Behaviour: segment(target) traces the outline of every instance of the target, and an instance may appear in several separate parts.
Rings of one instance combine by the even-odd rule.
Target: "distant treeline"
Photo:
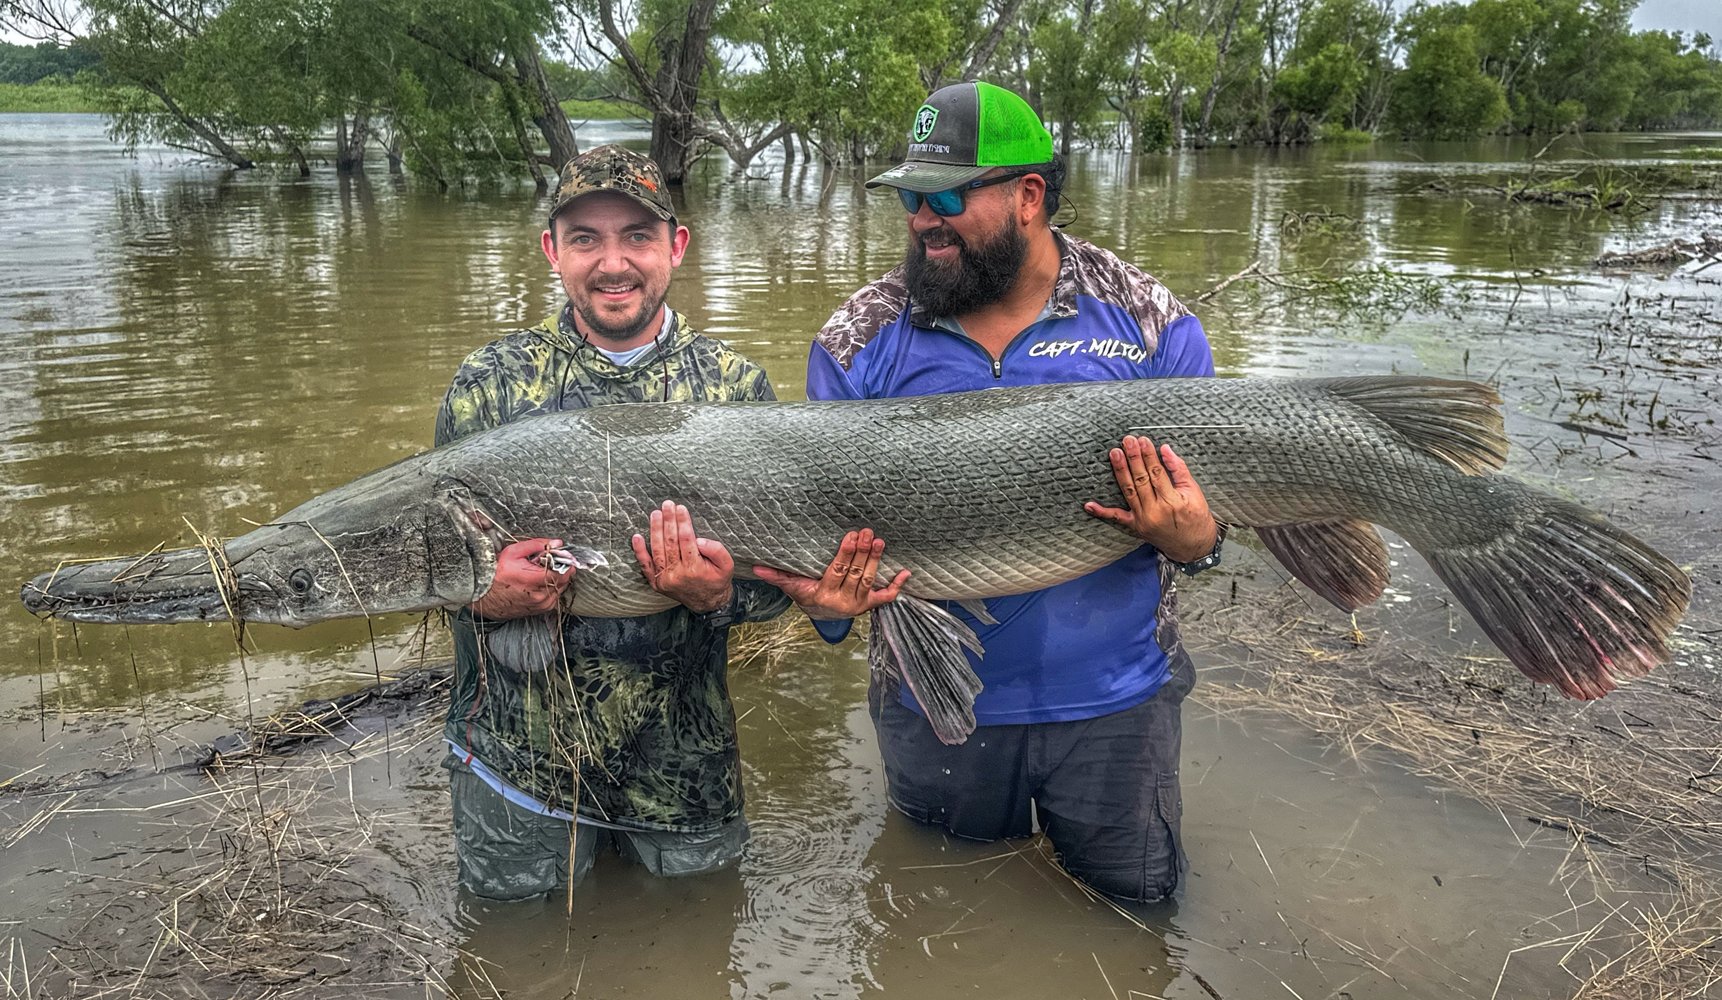
[[[95,66],[100,59],[88,46],[77,44],[66,46],[45,42],[29,46],[0,42],[0,84],[28,85],[48,81],[70,81],[80,72]]]
[[[1493,0],[1414,4],[1400,13],[1392,0],[771,0],[257,0],[83,0],[72,22],[63,0],[0,0],[0,27],[59,44],[0,47],[0,83],[71,77],[108,117],[116,139],[176,144],[244,166],[265,161],[363,170],[368,151],[445,185],[480,177],[529,173],[544,184],[575,147],[568,102],[580,100],[574,117],[629,111],[653,123],[652,154],[675,179],[701,154],[720,149],[739,170],[774,142],[786,153],[856,163],[900,151],[909,114],[927,91],[955,80],[983,77],[1023,91],[1053,126],[1062,146],[1109,146],[1138,152],[1228,143],[1284,144],[1378,136],[1456,138],[1503,132],[1691,128],[1722,126],[1722,52],[1708,36],[1630,30],[1635,0]]]

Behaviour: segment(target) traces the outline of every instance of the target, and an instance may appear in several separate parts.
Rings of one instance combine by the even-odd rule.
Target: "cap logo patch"
[[[918,111],[914,123],[911,135],[912,141],[919,143],[925,142],[932,133],[939,114],[939,110],[929,105],[923,105]]]

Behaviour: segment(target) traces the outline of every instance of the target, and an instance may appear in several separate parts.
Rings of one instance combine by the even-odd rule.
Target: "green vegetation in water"
[[[1677,151],[1672,155],[1679,158],[1706,161],[1715,161],[1722,162],[1722,148],[1690,148]]]
[[[1381,264],[1334,268],[1326,265],[1266,272],[1259,260],[1195,298],[1198,304],[1214,298],[1239,282],[1253,282],[1261,294],[1271,294],[1261,289],[1270,289],[1332,313],[1336,320],[1369,323],[1392,323],[1409,312],[1440,312],[1457,319],[1461,305],[1470,300],[1470,293],[1457,281],[1406,272]]]
[[[1337,239],[1354,237],[1363,234],[1363,223],[1347,213],[1324,211],[1295,212],[1287,211],[1281,215],[1279,232],[1282,243],[1294,246],[1306,239]]]
[[[1377,136],[1366,130],[1350,128],[1339,122],[1325,122],[1316,129],[1316,137],[1320,142],[1350,145],[1364,145],[1373,142]]]
[[[1715,167],[1699,164],[1659,164],[1633,168],[1630,173],[1639,186],[1659,193],[1677,191],[1713,191],[1722,188],[1722,151],[1716,157],[1718,162]]]
[[[1575,174],[1543,182],[1531,182],[1516,186],[1509,184],[1505,190],[1510,201],[1565,206],[1595,207],[1610,211],[1619,211],[1642,207],[1639,187],[1614,171],[1604,171],[1592,181],[1588,183]]]
[[[51,80],[30,84],[0,83],[0,113],[43,113],[94,112],[100,109],[81,86],[63,81]]]
[[[1590,163],[1560,175],[1538,178],[1540,164],[1534,163],[1526,172],[1497,183],[1438,180],[1421,186],[1424,192],[1448,195],[1501,197],[1515,203],[1632,213],[1647,211],[1655,198],[1683,192],[1705,192],[1722,190],[1722,171],[1703,164],[1658,164],[1626,166],[1610,162]]]
[[[1620,4],[1565,0],[1472,0],[1468,3],[1381,4],[1347,0],[1302,0],[1295,4],[1155,4],[1054,0],[1030,5],[953,4],[937,0],[774,0],[711,17],[710,5],[677,2],[631,6],[632,28],[589,35],[577,22],[623,5],[544,4],[543,0],[491,0],[482,17],[450,18],[441,0],[325,0],[283,20],[277,4],[193,4],[195,15],[156,2],[81,0],[86,17],[52,44],[0,46],[0,83],[86,74],[117,139],[128,144],[166,142],[244,167],[281,158],[307,175],[323,165],[357,170],[370,147],[380,147],[392,167],[448,187],[479,179],[545,174],[574,151],[570,123],[596,119],[653,120],[667,178],[678,182],[701,153],[721,151],[738,171],[786,135],[830,161],[854,165],[902,154],[905,124],[934,79],[978,78],[1009,82],[1028,92],[1064,152],[1082,144],[1144,152],[1184,146],[1366,142],[1374,135],[1457,139],[1489,134],[1711,128],[1722,125],[1722,60],[1704,34],[1632,30]],[[661,74],[658,55],[678,51],[708,73]],[[0,24],[29,21],[40,4],[0,4]],[[339,138],[333,158],[306,151],[331,132]],[[391,53],[386,71],[364,72],[378,51]]]

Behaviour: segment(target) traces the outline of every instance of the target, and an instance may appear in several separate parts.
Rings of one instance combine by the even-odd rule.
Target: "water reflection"
[[[466,994],[711,996],[1034,995],[1202,995],[1178,970],[1201,966],[1213,995],[1334,994],[1484,995],[1514,945],[1580,929],[1565,886],[1548,884],[1566,839],[1508,839],[1495,815],[1279,733],[1246,732],[1227,719],[1186,714],[1186,836],[1197,870],[1187,901],[1128,919],[1082,895],[1032,843],[969,845],[907,822],[888,809],[864,699],[865,667],[848,648],[734,676],[755,841],[736,870],[682,882],[653,879],[610,857],[577,896],[572,921],[560,907],[454,910],[446,805],[434,746],[403,748],[412,781],[374,778],[360,797],[402,819],[386,828],[416,908],[463,935]],[[427,444],[434,408],[456,363],[472,348],[552,310],[559,295],[536,245],[544,206],[525,188],[440,196],[374,178],[295,178],[207,169],[158,150],[128,161],[106,144],[96,118],[0,115],[0,578],[16,581],[65,559],[138,551],[184,536],[181,519],[227,534]],[[1476,201],[1427,191],[1428,181],[1517,171],[1538,149],[1518,141],[1270,151],[1221,149],[1171,158],[1081,154],[1071,164],[1074,229],[1159,274],[1187,301],[1256,260],[1269,272],[1376,264],[1459,280],[1458,309],[1343,318],[1318,297],[1244,285],[1197,308],[1225,373],[1470,372],[1502,381],[1517,471],[1591,499],[1691,561],[1722,546],[1722,525],[1684,510],[1714,493],[1715,387],[1714,285],[1595,273],[1594,254],[1722,222],[1716,203],[1671,200],[1633,217]],[[695,241],[671,291],[675,306],[765,364],[784,398],[798,397],[809,339],[846,295],[902,258],[905,228],[896,200],[804,159],[785,172],[766,159],[738,182],[717,162],[695,174],[679,198]],[[254,630],[242,673],[225,627],[71,629],[32,621],[9,599],[0,613],[0,689],[13,709],[42,698],[50,714],[116,706],[116,719],[223,713],[227,721],[391,669],[407,623],[379,622],[376,662],[363,624]],[[1416,566],[1401,566],[1385,621],[1441,652],[1469,651],[1476,636],[1448,628],[1445,598]],[[28,733],[8,731],[1,781],[71,750],[78,736],[30,712]],[[1578,374],[1621,398],[1660,391],[1658,413],[1623,411],[1610,439],[1572,429],[1604,418],[1567,390]],[[1655,159],[1693,138],[1589,139],[1550,150],[1550,164],[1599,150]],[[1558,995],[1562,972],[1513,967],[1500,995]],[[36,859],[18,912],[47,910],[60,885]],[[1293,235],[1292,215],[1317,211],[1358,219],[1356,229]],[[133,844],[160,831],[100,826],[103,840]],[[640,133],[583,133],[588,144]]]

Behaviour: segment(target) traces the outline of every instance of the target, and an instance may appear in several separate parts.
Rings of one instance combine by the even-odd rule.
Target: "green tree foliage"
[[[1296,21],[1296,36],[1274,86],[1288,108],[1312,124],[1330,123],[1364,131],[1376,131],[1384,112],[1393,71],[1395,21],[1390,0],[1316,0]]]
[[[1645,71],[1645,82],[1635,91],[1632,103],[1626,114],[1624,124],[1633,128],[1664,129],[1713,127],[1722,120],[1722,66],[1711,56],[1712,42],[1708,36],[1698,34],[1688,40],[1679,33],[1645,32],[1632,36],[1628,57]]]
[[[1307,55],[1280,73],[1276,79],[1276,88],[1291,110],[1320,121],[1348,119],[1366,79],[1367,70],[1347,45],[1335,41]]]
[[[1130,4],[1116,3],[1097,11],[1091,1],[1075,11],[1052,11],[1029,34],[1036,58],[1030,63],[1027,74],[1031,92],[1038,97],[1041,114],[1056,124],[1061,151],[1069,153],[1074,136],[1089,131],[1096,125],[1108,91],[1115,89],[1125,75],[1126,36],[1119,21],[1131,15]]]
[[[1508,109],[1502,84],[1484,74],[1478,53],[1477,30],[1471,24],[1440,24],[1418,34],[1408,53],[1407,65],[1395,83],[1394,120],[1403,133],[1439,138],[1458,138],[1490,132],[1508,119]]]
[[[962,43],[977,14],[976,4],[946,0],[901,0],[888,6],[876,0],[774,0],[770,4],[738,13],[723,24],[727,41],[740,55],[735,61],[750,68],[723,75],[718,97],[733,116],[764,124],[779,124],[817,141],[832,159],[856,159],[903,142],[908,117],[929,91],[926,82]]]
[[[61,45],[49,40],[30,45],[22,45],[0,42],[0,83],[22,84],[27,85],[49,80],[69,81],[82,71],[91,68],[97,61],[97,55],[86,45]]]
[[[409,162],[443,184],[526,171],[544,180],[544,168],[572,155],[573,137],[543,73],[538,41],[558,28],[553,0],[87,0],[73,40],[98,61],[82,78],[108,115],[113,136],[128,145],[154,140],[207,154],[243,167],[275,159],[308,173],[317,157],[311,150],[333,132],[336,166],[358,169],[368,146],[381,146],[395,167]]]
[[[575,146],[562,100],[624,101],[652,122],[652,152],[673,179],[714,147],[741,169],[772,144],[817,149],[830,161],[856,163],[901,152],[908,117],[927,91],[959,79],[985,78],[1024,92],[1068,150],[1081,141],[1145,151],[1190,143],[1289,143],[1394,132],[1405,136],[1455,138],[1505,131],[1722,127],[1722,60],[1710,37],[1630,30],[1634,0],[1444,0],[1399,8],[1394,0],[81,0],[77,25],[63,22],[64,0],[0,0],[0,26],[45,45],[0,45],[0,83],[77,77],[123,142],[162,141],[245,165],[280,161],[306,172],[330,162],[339,169],[363,169],[366,149],[384,151],[392,165],[446,184],[529,173],[542,184]]]

